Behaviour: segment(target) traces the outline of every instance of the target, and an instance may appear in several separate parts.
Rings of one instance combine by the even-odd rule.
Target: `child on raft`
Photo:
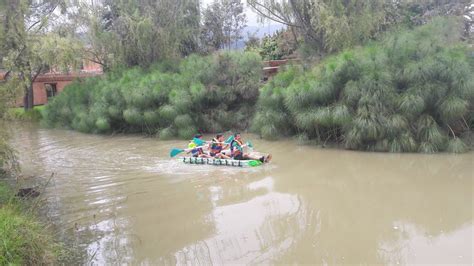
[[[189,145],[188,143],[188,149],[190,149],[191,150],[187,152],[190,153],[191,153],[192,157],[207,158],[211,158],[213,157],[209,155],[204,152],[202,146],[200,146],[193,140],[196,139],[202,139],[202,135],[201,134],[196,134],[194,137],[194,139],[190,141]]]
[[[241,137],[240,133],[236,133],[234,134],[234,138],[232,141],[230,145],[231,155],[232,159],[237,160],[259,160],[263,163],[265,162],[269,162],[271,159],[271,154],[270,154],[266,156],[257,156],[246,153],[243,152],[243,149],[245,146]]]
[[[223,134],[219,133],[220,134],[217,134],[215,138],[214,137],[209,145],[209,155],[213,157],[213,158],[226,159],[230,159],[230,156],[225,155],[223,152],[223,150],[227,148],[229,145],[224,143],[224,138]]]
[[[223,134],[219,133],[209,144],[207,147],[210,150],[206,153],[203,149],[203,145],[204,141],[201,134],[196,134],[193,139],[188,145],[189,152],[193,157],[206,158],[230,159],[239,160],[258,160],[264,163],[268,163],[271,159],[271,153],[266,156],[259,156],[248,153],[244,153],[243,148],[248,144],[242,144],[244,143],[240,134],[241,133],[235,133],[232,140],[230,144],[225,144]],[[230,146],[230,156],[224,153],[224,149]]]

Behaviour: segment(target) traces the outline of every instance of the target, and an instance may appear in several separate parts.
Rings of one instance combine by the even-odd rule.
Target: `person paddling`
[[[212,141],[209,146],[209,153],[211,157],[222,159],[230,159],[230,157],[222,153],[223,149],[227,148],[228,145],[224,143],[224,138],[223,134],[220,133],[216,135],[216,136]]]
[[[264,155],[260,157],[258,156],[252,155],[248,153],[244,153],[243,150],[244,145],[240,133],[236,133],[234,134],[234,138],[232,141],[230,145],[231,153],[231,157],[236,160],[259,160],[263,163],[264,162],[268,162],[271,158],[270,154],[266,159]]]
[[[204,153],[203,149],[196,143],[194,139],[199,139],[200,140],[202,139],[202,135],[200,134],[195,134],[193,141],[192,139],[188,145],[188,148],[192,150],[188,151],[188,153],[192,153],[190,154],[194,157],[208,158],[212,157]]]

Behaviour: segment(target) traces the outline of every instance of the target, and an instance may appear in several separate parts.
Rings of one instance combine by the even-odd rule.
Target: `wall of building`
[[[74,71],[67,73],[63,73],[53,67],[46,73],[39,75],[35,80],[33,84],[34,100],[34,105],[42,105],[47,104],[48,100],[46,88],[46,84],[56,84],[56,95],[63,91],[65,86],[70,83],[77,78],[83,78],[90,77],[103,74],[102,66],[92,61],[84,60],[82,68],[78,71]],[[24,97],[20,97],[16,102],[17,107],[22,107],[24,104]],[[4,79],[5,72],[0,70],[0,82]]]
[[[52,80],[54,81],[42,82],[34,82],[33,84],[34,98],[34,105],[43,105],[47,103],[48,101],[46,89],[46,84],[55,84],[56,86],[56,94],[57,94],[63,91],[65,86],[71,82],[73,81],[56,81]]]

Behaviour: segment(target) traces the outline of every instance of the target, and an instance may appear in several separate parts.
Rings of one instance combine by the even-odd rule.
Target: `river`
[[[160,141],[154,138],[125,135],[106,136],[84,134],[68,130],[44,129],[34,125],[13,125],[12,144],[17,149],[24,177],[34,176],[49,182],[43,194],[47,208],[47,216],[63,238],[73,242],[84,255],[82,263],[103,264],[271,264],[384,264],[389,265],[426,263],[469,264],[473,263],[473,171],[474,153],[460,154],[398,154],[359,152],[299,146],[292,140],[273,142],[260,140],[254,135],[243,135],[245,139],[251,139],[256,150],[273,153],[273,162],[262,167],[245,168],[187,165],[168,157],[170,148],[187,146],[185,141]]]

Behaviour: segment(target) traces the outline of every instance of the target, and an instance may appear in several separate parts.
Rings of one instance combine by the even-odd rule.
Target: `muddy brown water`
[[[458,155],[446,154],[386,154],[324,149],[308,146],[299,146],[292,140],[273,142],[259,140],[255,135],[244,135],[258,150],[274,154],[272,163],[261,167],[245,169],[230,167],[187,165],[167,157],[171,147],[186,147],[184,141],[164,141],[138,136],[112,136],[90,135],[67,130],[43,129],[33,125],[14,125],[12,142],[19,154],[25,176],[38,176],[45,180],[54,172],[43,196],[48,207],[47,215],[65,239],[73,239],[77,249],[81,249],[85,254],[83,263],[102,264],[215,264],[387,264],[471,264],[473,260],[473,175],[474,153]]]

